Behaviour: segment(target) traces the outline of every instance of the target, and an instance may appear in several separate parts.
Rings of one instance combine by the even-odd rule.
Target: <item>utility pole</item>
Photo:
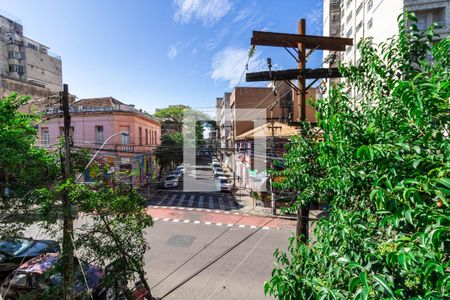
[[[309,88],[321,78],[337,78],[342,76],[337,68],[327,68],[306,69],[306,63],[307,57],[315,50],[342,51],[346,51],[346,46],[353,45],[353,40],[347,38],[306,35],[306,19],[301,19],[298,23],[298,34],[292,34],[273,32],[253,31],[251,42],[252,46],[260,45],[261,46],[282,47],[294,58],[297,63],[297,68],[293,69],[274,71],[269,71],[250,73],[246,74],[246,82],[265,81],[283,81],[296,91],[299,100],[298,107],[294,107],[294,112],[298,112],[297,119],[301,122],[292,122],[294,126],[302,127],[302,123],[306,121],[306,93]],[[308,220],[309,222],[309,207],[297,209],[297,225],[296,230],[297,236],[303,235],[302,240],[306,242],[309,237]],[[313,79],[312,83],[306,86],[306,79]],[[291,80],[298,80],[298,86],[292,84]],[[306,49],[311,50],[306,55]],[[295,52],[294,54],[291,49]]]
[[[306,66],[306,48],[304,43],[300,42],[298,45],[298,69],[302,71],[298,78],[299,100],[299,114],[301,123],[306,121],[306,81],[303,72]],[[297,212],[296,237],[301,236],[303,241],[306,242],[309,238],[309,207],[298,207]],[[301,19],[298,23],[298,34],[302,36],[306,34],[306,19]]]
[[[72,238],[73,236],[73,223],[72,208],[67,189],[63,193],[63,249],[62,253],[63,265],[63,284],[64,300],[70,300],[74,299],[73,287],[74,261],[74,250]],[[71,119],[69,107],[69,99],[68,84],[63,84],[63,91],[61,96],[64,124],[64,171],[62,175],[65,180],[70,180],[72,175],[71,156],[70,148],[71,146]]]

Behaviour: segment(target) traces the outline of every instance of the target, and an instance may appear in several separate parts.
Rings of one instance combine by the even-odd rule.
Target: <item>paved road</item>
[[[273,268],[273,253],[276,248],[285,250],[288,245],[288,239],[295,228],[295,221],[259,216],[254,216],[239,212],[231,194],[227,193],[196,191],[183,191],[181,187],[177,190],[163,190],[151,201],[147,211],[154,218],[154,226],[146,231],[146,237],[151,248],[146,254],[145,267],[154,296],[162,297],[184,280],[201,269],[238,242],[242,243],[163,299],[243,299],[247,300],[264,299],[263,286],[265,280],[269,279]],[[32,226],[25,236],[35,237],[38,232],[41,239],[49,235],[45,231],[40,231],[38,226]],[[202,175],[211,186],[211,173],[205,166],[195,176]],[[87,222],[85,217],[74,224],[77,228],[82,221]]]
[[[149,201],[150,205],[157,206],[172,206],[192,208],[218,209],[223,210],[230,210],[237,209],[238,206],[233,197],[231,193],[209,192],[185,192],[178,190],[165,190],[157,194],[154,198]]]
[[[264,280],[269,279],[273,266],[273,251],[277,248],[286,249],[291,230],[275,230],[253,229],[249,227],[242,228],[238,226],[228,227],[202,223],[163,222],[157,221],[154,226],[148,233],[147,238],[152,248],[146,257],[146,269],[148,273],[150,284],[153,288],[153,294],[158,297],[163,296],[178,284],[206,265],[212,260],[238,242],[257,230],[256,233],[216,262],[169,295],[164,299],[265,299],[263,289]],[[160,281],[174,270],[184,263],[186,264],[157,285]],[[188,259],[200,251],[192,260]],[[207,245],[220,235],[211,245]]]

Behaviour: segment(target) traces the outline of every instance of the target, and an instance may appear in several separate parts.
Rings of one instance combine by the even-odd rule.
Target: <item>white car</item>
[[[169,175],[165,177],[164,182],[164,188],[178,187],[178,177],[175,175]]]
[[[221,165],[219,162],[212,162],[211,166],[212,166],[213,169],[219,167],[220,169]]]
[[[221,171],[217,172],[214,174],[214,178],[217,179],[220,177],[226,177],[224,172],[219,172]]]
[[[216,181],[216,187],[218,191],[228,191],[228,193],[231,189],[231,185],[228,179],[229,178],[222,176],[224,177],[219,177]]]
[[[224,172],[222,168],[218,167],[219,168],[214,168],[213,171],[214,175],[218,173],[224,173]]]
[[[185,173],[185,169],[183,165],[181,165],[177,167],[176,170],[177,173],[180,172],[184,175]]]

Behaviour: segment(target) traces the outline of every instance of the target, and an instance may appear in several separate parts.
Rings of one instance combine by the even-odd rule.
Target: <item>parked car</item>
[[[225,173],[223,172],[216,172],[214,175],[214,177],[216,180],[220,177],[225,177]]]
[[[217,190],[221,192],[222,191],[228,191],[228,193],[231,189],[231,185],[229,181],[226,177],[219,177],[216,181],[216,186]]]
[[[60,257],[57,253],[49,253],[34,258],[21,265],[8,276],[0,287],[0,291],[4,299],[9,299],[13,300],[18,299],[29,293],[33,293],[33,299],[39,299],[46,296],[51,291],[58,294],[62,287],[63,282],[61,273],[55,271],[51,272],[57,264]],[[93,299],[105,299],[106,293],[113,294],[101,286],[101,280],[104,276],[104,271],[100,268],[94,265],[81,262],[75,258],[74,285],[73,287],[75,296],[79,299],[88,292],[92,293]],[[63,295],[48,295],[49,297],[58,297]]]
[[[218,168],[214,168],[213,171],[214,174],[220,173],[224,173],[223,169],[219,167]]]
[[[212,166],[213,169],[219,167],[220,169],[221,165],[219,162],[212,162],[211,166]]]
[[[36,240],[20,237],[4,240],[0,240],[0,282],[9,274],[23,263],[39,255],[46,253],[57,253],[61,250],[58,242],[51,240]]]
[[[183,165],[181,165],[176,168],[176,172],[181,172],[184,176],[185,170],[185,169]]]
[[[172,174],[165,177],[164,182],[164,188],[166,188],[177,187],[178,185],[179,180],[177,175]]]

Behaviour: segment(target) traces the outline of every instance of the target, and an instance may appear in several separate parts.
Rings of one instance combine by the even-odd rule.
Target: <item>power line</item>
[[[227,228],[227,229],[222,232],[217,236],[213,239],[207,244],[205,246],[195,253],[184,262],[159,281],[159,282],[152,287],[153,290],[156,287],[165,280],[182,267],[194,258],[204,250],[207,248],[214,242],[222,236],[232,228],[230,227]],[[235,225],[245,217],[245,215],[244,215],[240,217],[233,225]]]
[[[189,281],[199,274],[212,265],[227,254],[233,250],[259,231],[273,220],[270,220],[264,224],[264,226],[258,228],[239,241],[217,256],[209,262],[199,270],[195,272],[182,281],[173,288],[163,295],[160,299],[163,299],[169,295]]]

